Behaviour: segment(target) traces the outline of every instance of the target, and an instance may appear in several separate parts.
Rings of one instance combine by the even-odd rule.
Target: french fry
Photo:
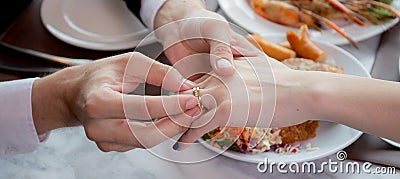
[[[308,29],[307,26],[302,26],[300,29],[299,34],[298,34],[291,30],[287,31],[286,37],[290,44],[292,48],[297,54],[300,57],[307,58],[305,59],[310,59],[316,62],[326,62],[326,59],[328,55],[327,52],[324,51],[318,47],[313,43],[309,37]]]
[[[278,44],[279,45],[289,49],[292,49],[290,43],[287,41],[285,41]]]
[[[292,50],[279,45],[267,40],[256,34],[252,34],[254,35],[246,36],[246,39],[250,42],[269,56],[279,61],[281,61],[290,58],[296,57],[296,52]]]

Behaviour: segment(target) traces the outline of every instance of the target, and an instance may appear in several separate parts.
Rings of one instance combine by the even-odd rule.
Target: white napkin
[[[400,77],[399,76],[399,67],[400,45],[400,22],[398,24],[383,34],[381,40],[379,48],[376,55],[375,62],[371,74],[373,78],[395,81],[399,81]]]
[[[367,134],[363,134],[357,141],[347,148],[345,149],[347,153],[348,158],[352,160],[373,162],[372,163],[400,168],[400,149],[390,145],[378,137],[371,135]]]

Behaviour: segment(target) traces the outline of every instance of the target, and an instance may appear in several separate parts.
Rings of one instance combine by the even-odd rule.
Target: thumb
[[[226,76],[230,76],[234,73],[233,60],[233,56],[232,51],[230,46],[221,42],[211,41],[210,44],[210,62],[211,66],[215,71],[218,75]]]
[[[229,25],[226,21],[219,19],[210,19],[206,22],[205,22],[203,27],[205,27],[204,32],[208,42],[210,46],[210,62],[211,66],[218,75],[226,76],[230,76],[234,73],[233,58],[233,54],[230,46],[232,39],[232,35],[231,30]]]

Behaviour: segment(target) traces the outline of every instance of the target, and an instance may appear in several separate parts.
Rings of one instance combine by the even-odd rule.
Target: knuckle
[[[131,52],[127,53],[130,57],[131,58],[139,58],[144,56],[144,55],[138,52]]]
[[[233,53],[231,51],[231,50],[227,45],[223,44],[219,43],[221,44],[218,44],[215,48],[214,53],[215,51],[215,55],[221,56],[225,56],[225,55]]]
[[[172,67],[169,66],[164,64],[158,63],[156,63],[154,64],[156,69],[157,69],[157,72],[161,73],[161,74],[164,78],[168,73]]]
[[[120,59],[119,57],[119,60],[121,60],[125,63],[127,63],[131,60],[134,59],[147,60],[146,56],[142,54],[139,52],[129,52],[122,54]]]
[[[131,57],[129,58],[132,59],[146,62],[153,62],[152,59],[151,59],[145,55],[139,52],[130,52]]]
[[[103,113],[104,115],[104,109],[105,109],[103,104],[107,104],[106,103],[108,100],[113,98],[113,94],[105,92],[102,92],[101,88],[100,90],[94,91],[89,94],[86,98],[86,101],[84,102],[83,109],[84,114],[89,118],[92,119],[100,118]],[[118,106],[120,105],[119,103]]]
[[[92,125],[86,125],[85,128],[85,132],[88,139],[92,141],[96,141],[97,139],[97,135],[94,134]]]
[[[154,109],[156,105],[156,101],[150,97],[146,97],[148,98],[145,98],[145,107],[144,105],[142,112],[143,110],[143,117],[146,118],[150,118],[155,114],[156,110],[154,110]]]
[[[93,119],[98,117],[99,106],[97,105],[99,104],[97,99],[89,98],[91,99],[88,99],[85,103],[83,109],[84,107],[84,112],[88,118],[89,118]]]
[[[127,63],[132,56],[132,52],[126,52],[128,53],[124,53],[119,55],[113,56],[107,58],[105,58],[110,60],[107,61],[103,61],[106,63],[110,65],[115,64],[117,64],[121,62],[122,63]]]
[[[111,152],[111,150],[109,146],[107,145],[97,143],[97,146],[100,151],[101,149],[101,151],[106,153]]]
[[[219,14],[214,14],[212,18],[207,19],[207,21],[205,22],[206,27],[213,26],[221,26],[227,28],[229,28],[229,24],[225,19],[224,17]]]
[[[143,141],[136,141],[135,146],[135,148],[140,148],[144,149],[147,147],[144,147],[148,145],[143,144]]]
[[[218,109],[219,112],[224,116],[226,116],[230,114],[231,112],[231,104],[230,102],[226,102],[222,104]]]
[[[134,145],[136,148],[140,148],[145,149],[153,147],[154,145],[152,141],[153,140],[155,139],[151,139],[155,136],[141,135],[139,136],[141,137],[136,137],[137,140],[135,140]]]
[[[133,136],[133,140],[129,142],[129,145],[135,148],[146,148],[145,145],[146,147],[145,141],[146,143],[145,135],[141,135],[141,130],[137,131],[132,131]]]
[[[162,85],[163,82],[165,78],[168,74],[170,70],[173,67],[168,66],[164,64],[161,64],[156,62],[152,65],[151,69],[151,73],[155,74],[159,74],[156,76],[155,75],[153,80],[156,85]]]
[[[183,125],[178,125],[177,130],[177,132],[180,132],[178,133],[183,132],[189,128],[184,126],[189,126],[185,124]],[[189,125],[190,125],[190,124],[189,123]]]

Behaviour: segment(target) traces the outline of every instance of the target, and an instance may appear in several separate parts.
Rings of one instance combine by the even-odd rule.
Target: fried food
[[[292,126],[281,128],[279,128],[280,131],[279,135],[281,136],[282,144],[291,144],[295,142],[307,140],[316,137],[316,131],[318,127],[319,123],[318,121],[314,121],[310,120],[300,124]]]
[[[278,44],[270,41],[256,34],[246,36],[246,39],[269,56],[279,61],[281,61],[289,58],[293,58],[297,56],[300,57],[313,60],[317,62],[326,62],[327,57],[328,53],[324,51],[320,48],[310,39],[309,35],[308,26],[304,25],[300,27],[299,33],[295,33],[294,31],[290,30],[288,31],[286,36],[287,40]]]
[[[308,29],[306,25],[305,25],[300,28],[300,29],[298,34],[291,30],[287,31],[286,37],[292,48],[297,54],[300,58],[301,57],[313,60],[317,62],[326,62],[327,56],[328,56],[327,52],[326,52],[321,49],[310,39]]]
[[[300,58],[293,58],[289,59],[286,59],[281,62],[290,68],[295,70],[314,71],[322,71],[335,73],[339,73],[343,74],[345,72],[344,71],[343,67],[335,65],[323,63],[315,62],[311,60]]]
[[[252,34],[254,35],[247,36],[246,39],[269,56],[280,61],[284,60],[285,59],[296,57],[296,52],[292,50],[279,45],[267,40],[256,34]]]

